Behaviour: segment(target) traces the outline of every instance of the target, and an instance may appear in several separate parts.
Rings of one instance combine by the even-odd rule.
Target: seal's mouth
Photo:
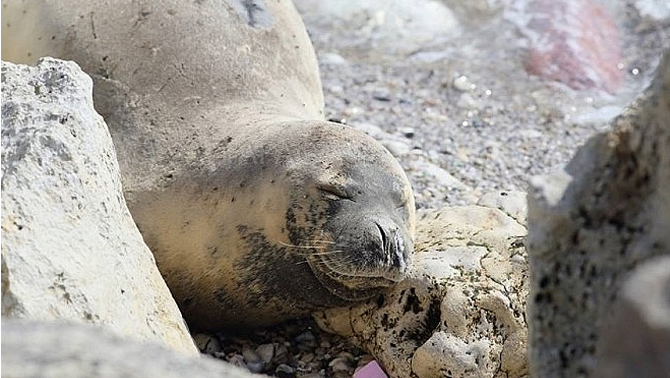
[[[328,259],[321,257],[308,257],[307,261],[313,273],[320,283],[334,295],[340,298],[350,301],[358,301],[368,299],[374,296],[382,289],[395,285],[399,278],[395,276],[391,279],[381,275],[364,274],[352,272],[346,272],[331,267],[332,263],[327,261]]]
[[[307,256],[307,261],[312,271],[321,284],[338,297],[349,300],[366,299],[373,296],[381,290],[393,286],[405,278],[409,263],[402,238],[395,232],[388,235],[381,226],[376,225],[379,233],[375,243],[362,251],[353,253],[350,248],[335,248],[327,253],[321,253]]]

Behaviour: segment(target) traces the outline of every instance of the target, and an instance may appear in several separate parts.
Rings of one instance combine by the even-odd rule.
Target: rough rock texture
[[[484,194],[477,202],[477,205],[493,208],[497,208],[514,219],[521,224],[526,225],[527,223],[527,196],[526,192],[518,191],[499,191]]]
[[[601,355],[594,376],[602,378],[614,378],[635,377],[639,378],[670,377],[670,255],[652,259],[634,270],[630,278],[626,280],[621,290],[613,323],[602,330]]]
[[[74,63],[44,58],[35,68],[2,62],[2,316],[48,320],[62,319],[103,324],[110,330],[142,340],[156,340],[186,353],[197,353],[178,309],[156,267],[152,254],[146,246],[129,213],[122,195],[118,165],[110,136],[103,119],[94,111],[91,98],[92,82]]]
[[[525,377],[529,371],[525,352],[526,332],[524,307],[527,291],[527,267],[523,238],[526,232],[524,227],[499,210],[476,206],[463,206],[420,212],[417,227],[415,265],[409,277],[388,293],[361,305],[335,309],[315,314],[315,318],[321,327],[352,339],[361,346],[370,351],[392,377]]]
[[[153,343],[140,343],[135,340],[121,338],[102,329],[91,325],[35,322],[31,321],[2,319],[2,376],[8,378],[26,378],[31,377],[54,378],[66,377],[77,378],[154,377],[175,378],[179,377],[222,378],[246,378],[259,377],[234,366],[206,357],[197,357],[187,356]]]
[[[602,334],[598,331],[608,326],[613,310],[613,304],[629,272],[652,257],[670,253],[670,119],[670,54],[666,54],[658,69],[657,76],[643,96],[614,121],[612,129],[589,140],[566,167],[566,172],[535,181],[529,195],[529,253],[532,284],[529,299],[529,338],[533,375],[540,377],[588,377],[595,367],[601,350],[599,344]]]

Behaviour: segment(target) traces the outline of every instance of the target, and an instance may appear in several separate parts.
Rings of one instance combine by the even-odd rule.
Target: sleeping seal
[[[377,141],[347,126],[324,121],[323,98],[316,59],[305,29],[291,2],[285,0],[257,1],[170,0],[166,1],[47,0],[38,2],[3,1],[3,59],[25,63],[45,55],[76,61],[94,80],[94,101],[109,126],[117,150],[127,204],[188,324],[196,331],[267,325],[322,309],[367,299],[402,279],[410,262],[415,219],[413,195],[408,181],[397,161]]]

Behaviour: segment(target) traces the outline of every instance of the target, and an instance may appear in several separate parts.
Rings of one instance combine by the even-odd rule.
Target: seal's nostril
[[[375,223],[379,231],[380,235],[381,244],[382,250],[383,252],[387,252],[388,241],[387,236],[382,226],[381,226],[377,223]]]

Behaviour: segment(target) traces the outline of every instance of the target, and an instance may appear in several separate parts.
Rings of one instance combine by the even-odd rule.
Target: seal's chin
[[[392,267],[388,268],[381,268],[374,270],[362,270],[353,271],[350,269],[344,269],[344,264],[324,256],[312,256],[307,258],[308,263],[312,271],[321,284],[334,295],[345,300],[354,301],[364,300],[370,298],[379,293],[380,290],[393,286],[405,278],[405,274]]]

